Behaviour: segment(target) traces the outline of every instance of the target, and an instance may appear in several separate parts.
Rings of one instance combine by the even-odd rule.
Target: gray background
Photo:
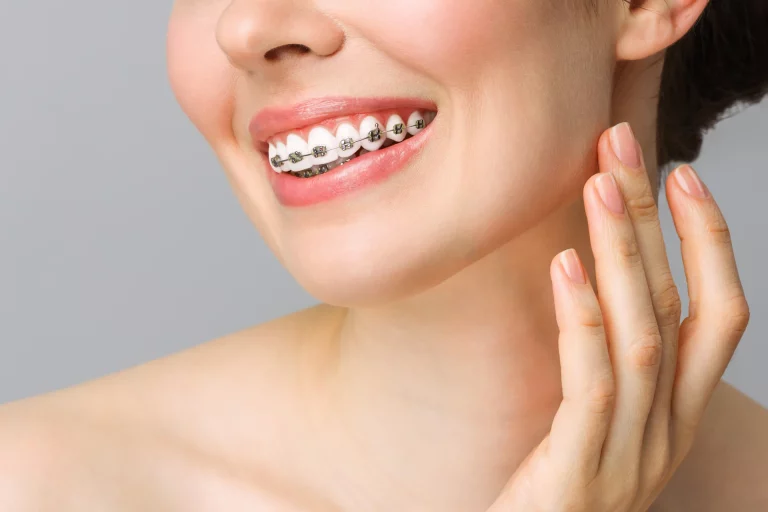
[[[0,403],[64,387],[153,359],[316,303],[275,260],[239,207],[211,149],[175,103],[167,81],[164,47],[170,3],[81,0],[77,2],[2,2],[0,21],[0,341]],[[768,216],[764,212],[768,147],[768,100],[720,123],[708,136],[696,168],[713,191],[731,227],[739,267],[753,315],[746,334],[724,378],[768,407],[768,275],[764,270]],[[677,236],[662,192],[662,220],[675,276],[683,298],[687,292]]]

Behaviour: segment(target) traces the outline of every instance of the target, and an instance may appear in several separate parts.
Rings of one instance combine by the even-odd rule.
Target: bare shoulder
[[[111,435],[114,441],[118,437],[101,427],[90,417],[82,415],[81,410],[68,404],[66,393],[60,392],[52,396],[47,394],[13,402],[0,407],[0,510],[11,512],[37,512],[86,510],[86,503],[96,503],[97,492],[94,484],[94,471],[110,451],[101,451],[102,458],[96,455],[109,443],[104,443],[105,438]]]
[[[104,505],[100,510],[174,510],[179,502],[198,499],[190,489],[203,493],[215,488],[221,503],[234,499],[250,504],[267,502],[266,494],[253,485],[220,476],[232,472],[231,461],[252,461],[253,467],[235,469],[259,474],[259,460],[267,461],[274,454],[277,436],[290,434],[287,426],[296,424],[286,405],[293,402],[293,377],[303,339],[324,335],[324,329],[331,329],[338,309],[320,304],[195,346],[182,351],[70,387],[0,405],[0,509],[4,512],[61,512],[91,510],[95,502]],[[284,510],[271,501],[272,510]]]
[[[765,477],[768,473],[768,410],[745,394],[726,382],[721,380],[715,391],[698,431],[691,450],[659,498],[659,510],[672,512],[694,510],[701,512],[732,510],[768,510],[768,489],[765,485]]]
[[[64,448],[67,444],[57,442],[50,430],[44,427],[45,423],[42,418],[33,419],[29,417],[29,411],[16,405],[0,407],[0,510],[5,510],[23,512],[41,509],[43,504],[44,483],[57,473],[56,465],[65,459]]]

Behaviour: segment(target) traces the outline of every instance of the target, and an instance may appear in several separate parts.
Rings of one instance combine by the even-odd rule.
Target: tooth
[[[343,123],[337,128],[336,139],[339,145],[339,149],[337,151],[339,157],[343,158],[351,156],[359,150],[361,146],[361,142],[354,142],[348,147],[345,145],[348,139],[355,141],[361,138],[359,133],[353,125],[348,123]]]
[[[405,138],[407,133],[405,128],[405,124],[403,120],[399,115],[396,114],[389,117],[386,127],[387,133],[387,138],[388,138],[396,142],[402,142]],[[396,125],[400,125],[399,130],[400,133],[396,133],[395,130]]]
[[[287,172],[293,170],[291,161],[288,158],[288,151],[284,143],[279,141],[275,143],[277,154],[284,160],[282,168],[282,172]]]
[[[338,143],[335,137],[326,129],[322,127],[315,127],[309,132],[308,140],[309,152],[313,153],[311,160],[314,165],[320,165],[329,163],[338,159],[338,155],[337,151]]]
[[[417,110],[410,115],[408,122],[408,134],[415,135],[420,132],[425,124],[424,119],[421,114]],[[422,128],[418,128],[417,126],[414,126],[418,124],[422,124]]]
[[[299,136],[295,134],[289,134],[287,137],[286,146],[292,167],[291,171],[302,171],[310,168],[313,164],[310,157],[306,156],[310,152],[307,142]]]
[[[282,159],[278,154],[276,147],[270,142],[269,147],[268,157],[269,155],[270,164],[274,171],[278,173],[282,172],[285,165],[277,166],[271,160],[276,157]]]
[[[360,137],[368,137],[362,141],[362,147],[369,151],[375,151],[381,147],[385,140],[383,125],[374,116],[367,116],[362,121],[360,125]]]

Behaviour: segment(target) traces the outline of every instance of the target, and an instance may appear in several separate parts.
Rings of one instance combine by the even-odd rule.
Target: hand
[[[668,177],[665,189],[681,244],[690,301],[689,316],[680,324],[681,302],[669,268],[653,193],[639,146],[629,130],[614,138],[607,129],[597,142],[600,172],[588,179],[583,192],[588,217],[591,248],[595,258],[598,299],[588,279],[580,284],[578,276],[585,271],[574,250],[565,251],[553,259],[550,269],[554,292],[559,336],[563,398],[548,435],[524,460],[488,512],[641,512],[646,512],[690,450],[701,417],[749,322],[749,311],[735,263],[728,227],[716,203],[703,185],[703,196],[689,195],[679,183],[680,167]],[[598,190],[609,190],[612,182],[619,184],[611,203],[624,213],[613,213],[602,201]],[[563,255],[574,256],[572,273],[578,277],[572,282],[561,263]],[[614,152],[611,140],[624,143]]]

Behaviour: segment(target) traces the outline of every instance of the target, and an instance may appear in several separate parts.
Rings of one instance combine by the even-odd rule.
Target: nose
[[[308,54],[314,54],[318,56],[328,56],[338,51],[344,40],[344,32],[334,19],[314,8],[312,0],[232,0],[219,17],[216,28],[216,40],[234,66],[250,72],[254,71],[270,62],[285,61]]]

